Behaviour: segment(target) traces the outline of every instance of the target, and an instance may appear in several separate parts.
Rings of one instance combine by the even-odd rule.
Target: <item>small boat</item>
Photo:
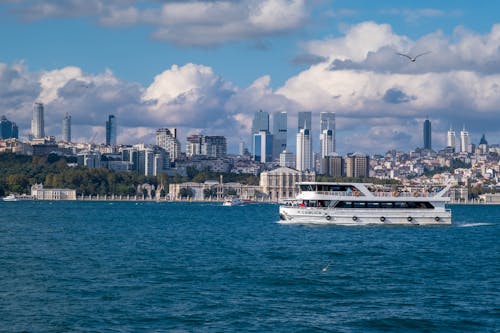
[[[24,194],[20,195],[17,195],[12,193],[7,196],[3,198],[3,201],[28,201],[36,199],[33,196]]]
[[[396,191],[366,183],[345,183],[303,182],[298,184],[300,191],[296,198],[286,201],[279,207],[279,211],[281,223],[290,224],[321,224],[352,225],[451,225],[451,211],[445,208],[445,204],[450,200],[446,195],[450,185],[439,191],[429,191],[409,189],[402,191]]]
[[[239,198],[235,197],[229,197],[231,198],[226,198],[223,203],[223,206],[237,206],[244,205],[245,203],[244,201]]]

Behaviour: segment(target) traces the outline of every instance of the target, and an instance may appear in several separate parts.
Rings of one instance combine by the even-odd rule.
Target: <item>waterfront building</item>
[[[432,149],[432,145],[431,128],[431,123],[429,119],[427,119],[424,121],[423,132],[423,140],[424,144],[423,148],[427,150],[431,150]]]
[[[465,125],[460,133],[460,152],[467,153],[471,153],[472,151],[472,147],[471,142],[468,131],[465,129]]]
[[[37,200],[76,200],[76,190],[72,189],[68,189],[52,188],[48,189],[43,187],[43,184],[36,184],[31,186],[31,195]]]
[[[269,171],[265,171],[260,174],[260,185],[262,193],[266,194],[269,200],[275,202],[295,197],[298,193],[298,190],[296,184],[298,182],[311,181],[315,181],[316,175],[314,171],[307,171],[303,172],[284,167],[282,167]]]
[[[116,117],[113,115],[109,115],[107,120],[106,123],[106,145],[109,146],[116,146],[117,142],[117,124]]]
[[[302,129],[306,129],[306,128],[310,130],[312,129],[312,112],[308,112],[310,111],[306,112],[298,112],[298,131],[300,131]]]
[[[454,130],[450,127],[450,128],[447,133],[447,147],[449,147],[453,149],[453,151],[456,151],[456,135]]]
[[[298,132],[296,139],[296,169],[300,171],[313,170],[312,142],[312,139],[310,134],[310,130],[307,128],[303,128]]]
[[[295,157],[293,153],[285,150],[280,153],[280,161],[279,165],[282,167],[293,168],[295,168]]]
[[[254,149],[253,152],[253,160],[259,162],[263,163],[267,163],[272,161],[273,146],[273,136],[267,131],[262,130],[258,133],[253,134],[253,141],[252,139]]]
[[[346,170],[346,176],[349,177],[360,178],[364,178],[369,177],[369,156],[359,153],[355,153],[347,156],[345,160]]]
[[[34,104],[33,111],[31,126],[31,136],[36,139],[45,137],[44,124],[44,107],[43,103],[38,103],[38,102]]]
[[[287,149],[287,112],[283,111],[278,111],[273,114],[273,133],[272,131],[274,141],[273,146],[273,160],[278,159],[280,155],[280,153]]]
[[[64,118],[63,117],[62,126],[62,141],[67,142],[71,142],[71,117],[67,112]]]
[[[3,139],[18,138],[18,129],[16,124],[10,121],[4,116],[3,115],[0,119],[0,139]]]
[[[156,131],[156,145],[162,148],[168,152],[170,156],[170,160],[173,161],[177,160],[181,155],[181,148],[180,143],[177,138],[177,130],[174,128],[169,129],[165,128],[161,128]]]

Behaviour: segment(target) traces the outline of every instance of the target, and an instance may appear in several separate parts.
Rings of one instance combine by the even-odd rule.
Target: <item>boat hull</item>
[[[284,206],[280,206],[280,223],[287,224],[305,224],[328,225],[347,225],[351,226],[368,225],[451,225],[451,212],[445,209],[441,210],[415,209],[411,211],[406,210],[386,209],[355,209],[313,208],[309,207],[301,208]]]

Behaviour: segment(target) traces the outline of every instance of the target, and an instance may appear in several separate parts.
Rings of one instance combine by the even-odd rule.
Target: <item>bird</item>
[[[322,272],[324,272],[328,271],[329,267],[332,263],[332,261],[328,262],[328,263],[322,270]]]
[[[406,54],[401,53],[397,53],[395,54],[400,55],[408,58],[411,62],[415,62],[417,58],[426,54],[428,54],[432,52],[430,51],[426,52],[425,52],[417,55],[413,57],[410,56]]]

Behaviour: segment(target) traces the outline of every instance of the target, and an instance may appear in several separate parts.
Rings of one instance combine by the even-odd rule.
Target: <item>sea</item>
[[[219,203],[129,202],[61,202],[32,201],[28,202],[0,202],[0,332],[500,332],[500,205],[452,205],[452,226],[367,226],[361,227],[286,225],[279,224],[278,206],[274,204],[249,204],[244,206],[226,207]]]

